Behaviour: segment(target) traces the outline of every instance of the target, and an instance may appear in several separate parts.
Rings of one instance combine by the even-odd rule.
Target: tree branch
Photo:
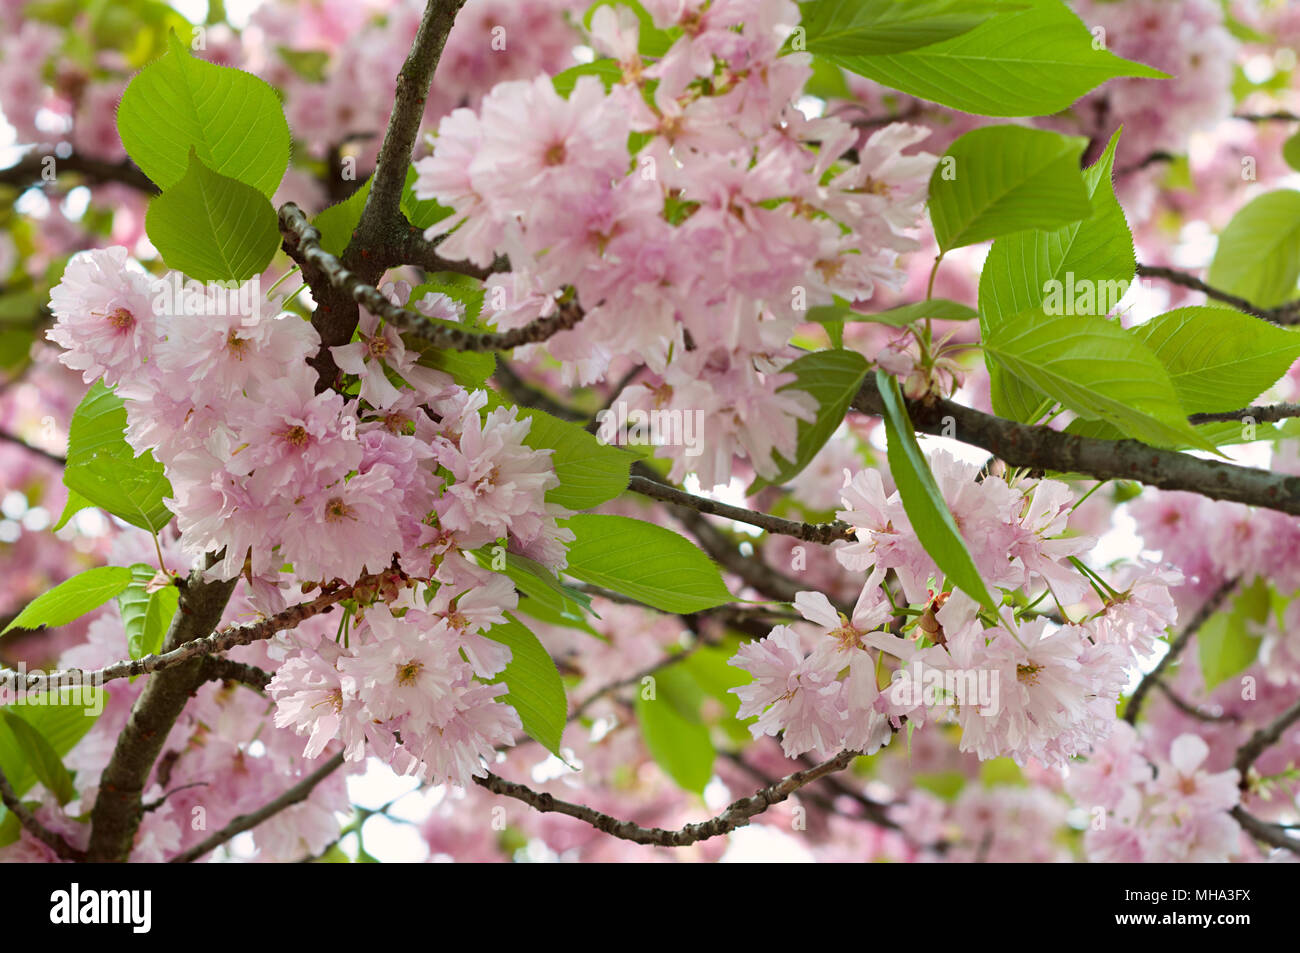
[[[52,156],[54,176],[64,171],[79,174],[93,184],[118,183],[126,185],[148,195],[156,195],[161,190],[131,161],[112,162],[75,154],[67,157]],[[0,171],[0,184],[11,185],[23,189],[46,181],[47,160],[50,156],[31,152],[17,163]]]
[[[718,516],[764,529],[769,532],[821,544],[854,539],[854,529],[850,524],[839,521],[831,523],[812,524],[794,521],[696,496],[645,476],[632,475],[627,489],[656,500],[690,508],[700,513]]]
[[[1134,440],[1110,440],[1084,437],[1006,420],[940,398],[925,401],[907,401],[908,411],[917,432],[954,437],[962,442],[985,449],[1012,466],[1044,471],[1078,472],[1100,480],[1129,480],[1164,489],[1188,491],[1213,499],[1233,501],[1300,516],[1300,478],[1196,457],[1184,453],[1152,447]],[[868,377],[852,404],[854,410],[874,416],[883,416],[883,405],[873,377]]]
[[[20,801],[2,769],[0,769],[0,801],[17,819],[22,828],[53,851],[59,858],[70,861],[81,861],[85,859],[85,853],[73,847],[61,836],[47,829]]]
[[[252,813],[238,816],[229,824],[198,844],[170,859],[169,863],[188,863],[196,860],[227,842],[240,833],[249,830],[282,811],[307,799],[315,788],[343,764],[345,755],[340,751],[319,768],[275,799]]]
[[[1168,267],[1139,264],[1136,271],[1139,276],[1163,279],[1173,284],[1203,293],[1209,298],[1226,303],[1239,310],[1276,324],[1287,325],[1300,322],[1300,301],[1291,302],[1272,309],[1265,309],[1258,307],[1246,299],[1214,287],[1191,275]]]
[[[1185,649],[1193,637],[1236,587],[1239,580],[1235,577],[1224,582],[1203,604],[1170,645],[1169,649],[1153,669],[1144,676],[1127,703],[1123,718],[1130,724],[1134,724],[1149,692],[1161,679],[1164,673]]]
[[[201,657],[205,659],[235,647],[270,638],[280,631],[291,629],[305,620],[330,610],[333,605],[349,597],[353,590],[349,585],[328,590],[314,600],[293,606],[273,616],[251,623],[234,625],[201,637],[192,637],[163,652],[132,660],[123,660],[97,670],[68,669],[49,673],[21,673],[11,669],[0,669],[0,687],[8,691],[36,691],[73,685],[97,685],[118,679],[146,674],[161,673]],[[252,667],[228,661],[228,667],[201,669],[195,674],[204,676],[199,682],[230,677],[229,672],[242,671],[254,678]],[[186,630],[189,634],[202,630],[197,624]]]
[[[395,305],[374,286],[352,271],[320,245],[321,235],[296,205],[287,202],[280,210],[279,216],[285,251],[302,267],[314,291],[322,282],[386,321],[439,348],[462,351],[484,351],[509,350],[523,345],[542,342],[558,332],[574,327],[584,314],[573,302],[561,304],[554,314],[507,332],[477,332],[469,329],[435,324],[418,312]],[[355,324],[348,334],[349,339]]]
[[[127,862],[142,815],[142,796],[147,781],[168,734],[202,680],[202,659],[184,660],[151,678],[136,702],[100,780],[99,791],[91,815],[91,833],[86,860],[93,862]],[[182,589],[178,611],[164,641],[164,651],[171,651],[216,628],[237,581],[204,581],[196,570]]]
[[[1242,828],[1258,840],[1273,846],[1291,851],[1293,853],[1300,854],[1300,841],[1289,836],[1285,827],[1265,822],[1254,816],[1238,805],[1229,812]]]
[[[1189,423],[1195,425],[1205,423],[1239,421],[1249,416],[1255,423],[1274,422],[1294,417],[1300,417],[1300,404],[1292,403],[1280,403],[1272,405],[1257,405],[1234,411],[1210,413],[1196,413],[1188,416]]]
[[[0,430],[0,441],[12,444],[59,466],[66,466],[66,458],[60,455],[31,444],[22,438],[5,430]]]
[[[1300,720],[1300,700],[1298,700],[1277,717],[1273,722],[1255,732],[1251,737],[1238,751],[1234,764],[1240,775],[1240,785],[1243,791],[1249,789],[1249,775],[1254,764],[1266,749],[1277,743],[1286,730]]]
[[[643,828],[630,821],[620,820],[589,807],[560,800],[547,793],[534,791],[526,786],[505,780],[490,772],[484,777],[474,777],[475,783],[493,793],[517,799],[543,813],[560,813],[578,819],[611,836],[641,844],[671,847],[687,846],[702,840],[727,834],[747,824],[754,817],[788,798],[802,787],[828,775],[845,769],[861,753],[853,751],[846,751],[812,768],[795,772],[759,790],[753,796],[736,800],[720,814],[707,821],[686,825],[681,829],[672,831],[656,828]]]

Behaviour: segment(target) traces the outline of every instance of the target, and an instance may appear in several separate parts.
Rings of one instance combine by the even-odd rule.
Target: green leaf
[[[131,566],[132,581],[127,589],[117,597],[126,633],[130,657],[135,660],[160,651],[168,627],[178,607],[179,591],[174,585],[166,585],[151,592],[146,590],[158,573],[152,566],[142,563]]]
[[[1002,368],[1086,419],[1106,421],[1130,437],[1163,447],[1187,443],[1209,451],[1216,448],[1192,429],[1167,371],[1149,347],[1117,323],[1094,315],[1047,316],[1036,307],[1002,323],[984,343],[985,353],[992,356]]]
[[[125,440],[126,411],[122,400],[100,382],[95,382],[74,412],[69,431],[68,457],[64,472],[64,483],[72,492],[131,524],[155,533],[164,528],[173,517],[163,502],[173,493],[162,466],[147,452],[137,457]]]
[[[1300,171],[1300,131],[1285,140],[1282,149],[1282,154],[1284,159],[1291,168],[1296,171]]]
[[[1186,413],[1227,412],[1247,406],[1281,378],[1300,355],[1300,333],[1270,324],[1251,315],[1211,306],[1179,308],[1132,329],[1132,334],[1151,348],[1168,372]]]
[[[34,629],[64,625],[92,611],[125,590],[131,583],[132,571],[124,567],[98,567],[78,574],[39,596],[25,607],[0,634],[4,634],[15,628]]]
[[[869,369],[867,359],[853,350],[829,350],[804,355],[783,368],[783,372],[796,374],[796,380],[780,389],[801,391],[813,397],[818,405],[817,415],[812,424],[801,420],[798,425],[798,440],[794,461],[787,461],[779,454],[773,454],[779,473],[770,480],[758,478],[748,490],[752,493],[762,486],[785,483],[803,471],[829,439],[842,421],[850,403],[858,391]]]
[[[561,484],[546,494],[546,501],[573,510],[590,509],[621,495],[628,485],[632,455],[616,446],[601,443],[597,437],[578,426],[536,409],[520,409],[519,418],[532,420],[529,431],[523,440],[535,450],[552,449],[551,461]]]
[[[716,753],[707,728],[698,715],[702,691],[686,669],[676,665],[663,669],[654,675],[655,698],[647,699],[645,690],[639,691],[635,704],[636,715],[647,749],[658,765],[684,790],[702,794],[712,776]]]
[[[819,55],[836,57],[848,68],[858,73],[866,57],[899,52],[931,45],[966,33],[1006,8],[1002,3],[973,0],[814,0],[800,3],[801,24],[807,33],[806,42],[808,51]]]
[[[975,310],[965,305],[943,298],[903,305],[882,312],[864,313],[856,311],[849,302],[837,298],[835,304],[811,309],[808,313],[808,320],[825,323],[833,321],[846,322],[864,322],[877,323],[899,328],[905,327],[928,317],[937,321],[966,321],[978,316]]]
[[[894,89],[965,112],[993,116],[1043,116],[1059,112],[1108,79],[1123,76],[1163,78],[1165,73],[1115,56],[1104,49],[1095,49],[1092,34],[1071,10],[1058,0],[1024,0],[1019,9],[1005,3],[1006,12],[988,19],[970,31],[935,44],[889,55],[828,59]]]
[[[1262,580],[1258,580],[1252,587],[1242,592],[1231,609],[1213,614],[1196,633],[1198,656],[1206,690],[1211,691],[1221,683],[1251,666],[1256,660],[1262,640],[1262,623],[1267,620],[1268,606],[1266,588]],[[1264,589],[1264,603],[1260,602],[1259,589]]]
[[[610,58],[604,58],[571,67],[553,76],[552,80],[555,90],[562,97],[568,100],[581,76],[594,76],[600,79],[607,92],[621,80],[622,74],[621,68],[617,60]]]
[[[65,756],[96,722],[108,700],[108,693],[102,688],[92,690],[84,688],[61,689],[54,693],[37,693],[24,696],[23,704],[11,704],[0,708],[6,717],[0,717],[0,764],[15,792],[20,798],[40,780],[29,757],[10,726],[10,714],[23,720],[43,738],[47,746],[60,759]]]
[[[58,521],[52,528],[52,532],[56,532],[64,527],[74,515],[80,511],[95,506],[92,502],[86,499],[76,492],[69,490],[65,507]]]
[[[558,757],[567,715],[567,702],[563,684],[555,663],[537,638],[530,630],[511,615],[507,614],[507,623],[495,625],[484,635],[507,646],[512,650],[512,660],[494,681],[503,682],[509,690],[502,700],[514,707],[520,716],[525,732]]]
[[[1210,285],[1243,298],[1260,308],[1272,308],[1293,299],[1300,276],[1300,191],[1278,190],[1257,197],[1237,212],[1219,237],[1218,247],[1205,279]]]
[[[151,201],[146,216],[146,229],[150,240],[158,249],[168,267],[200,280],[245,280],[261,273],[269,265],[279,246],[280,240],[277,214],[271,202],[255,189],[235,179],[213,172],[192,150],[189,166],[184,178]]]
[[[12,708],[0,708],[0,714],[17,747],[22,753],[38,781],[64,806],[76,796],[72,779],[59,756],[41,734],[28,721],[16,714]]]
[[[626,517],[600,514],[580,514],[560,523],[574,532],[576,539],[569,545],[567,574],[582,581],[616,591],[654,608],[671,613],[692,613],[733,601],[717,566],[699,549],[681,535],[654,524]]]
[[[168,53],[141,71],[125,89],[118,111],[118,132],[128,153],[146,174],[165,191],[175,186],[188,174],[189,154],[193,149],[208,169],[252,187],[268,199],[275,193],[289,162],[290,134],[279,99],[271,86],[249,73],[194,58],[184,44],[171,35]]]
[[[981,272],[979,291],[981,331],[984,338],[1008,319],[1051,300],[1053,313],[1084,313],[1107,314],[1127,291],[1137,269],[1133,242],[1122,208],[1115,197],[1112,179],[1113,165],[1120,133],[1116,132],[1102,157],[1082,174],[1093,211],[1088,218],[1051,232],[1027,231],[999,238],[992,247]],[[1044,395],[1020,380],[1007,374],[985,355],[992,381],[993,409],[1001,416],[1027,423],[1035,422],[1044,404]]]
[[[997,605],[979,573],[920,448],[897,379],[877,370],[876,381],[884,404],[888,463],[909,520],[919,540],[948,580],[987,609],[996,613]]]
[[[324,250],[337,257],[343,255],[359,222],[373,180],[369,177],[353,194],[346,199],[323,210],[311,222],[321,234],[321,246]]]
[[[577,622],[584,621],[584,613],[591,613],[591,601],[589,596],[561,582],[555,574],[538,562],[517,554],[504,552],[504,546],[498,552],[496,547],[485,547],[472,553],[482,566],[503,573],[514,582],[519,591],[564,618]],[[500,568],[504,556],[504,567]]]
[[[422,200],[415,197],[414,185],[418,175],[413,164],[408,169],[400,203],[401,210],[411,225],[419,229],[424,230],[452,214],[453,210],[431,199]]]
[[[323,50],[296,50],[282,45],[277,47],[277,52],[287,65],[301,78],[311,83],[320,83],[326,80],[326,69],[330,61],[330,52]]]
[[[1087,139],[1009,125],[976,128],[956,140],[937,164],[930,182],[930,212],[939,246],[943,251],[1030,229],[1054,229],[1089,216],[1093,206],[1078,165]]]

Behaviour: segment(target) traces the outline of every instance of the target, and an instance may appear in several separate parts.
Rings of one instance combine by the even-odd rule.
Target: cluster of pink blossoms
[[[181,285],[173,275],[155,282],[118,247],[75,255],[50,300],[57,322],[48,337],[65,348],[62,360],[90,382],[101,379],[127,401],[128,440],[137,451],[153,450],[171,482],[181,546],[190,555],[225,552],[209,572],[218,578],[246,577],[259,610],[280,611],[288,585],[373,580],[365,587],[402,615],[399,623],[382,605],[366,609],[347,650],[308,641],[281,667],[272,691],[278,702],[277,722],[311,732],[310,753],[335,736],[346,740],[349,758],[361,759],[363,733],[378,753],[403,769],[463,784],[492,745],[509,742],[519,720],[512,709],[494,701],[505,689],[474,682],[501,673],[511,653],[480,635],[516,604],[509,581],[476,565],[464,553],[505,539],[510,550],[559,568],[572,534],[556,525],[568,512],[545,502],[545,492],[558,484],[548,454],[523,443],[531,424],[510,407],[485,411],[487,393],[466,391],[441,372],[423,367],[394,330],[363,313],[357,342],[332,349],[339,365],[359,378],[359,396],[314,391],[315,375],[305,361],[320,348],[311,324],[218,286]],[[436,317],[455,318],[459,305],[442,295],[430,295],[414,305]],[[436,692],[441,693],[435,707],[419,707]],[[403,302],[408,290],[396,287],[389,293]]]
[[[1031,592],[1045,587],[1064,610],[1082,606],[1087,618],[1057,624],[1042,616],[1017,624],[1007,618],[986,618],[974,600],[960,590],[944,593],[932,587],[942,572],[913,532],[897,492],[886,497],[878,471],[845,472],[842,518],[854,526],[858,541],[836,548],[836,557],[849,571],[871,571],[850,617],[839,613],[821,593],[800,593],[795,606],[817,630],[807,642],[790,627],[778,626],[763,640],[743,646],[732,663],[753,674],[753,683],[734,690],[742,700],[741,717],[760,716],[751,733],[781,735],[788,756],[811,751],[824,755],[846,747],[874,752],[906,719],[914,725],[951,716],[962,728],[961,749],[984,759],[1004,756],[1058,765],[1104,737],[1115,722],[1115,707],[1133,661],[1148,658],[1177,611],[1166,587],[1181,582],[1181,574],[1149,563],[1130,564],[1115,572],[1100,610],[1089,605],[1087,579],[1064,561],[1090,550],[1092,539],[1067,535],[1072,498],[1065,484],[1049,480],[1011,485],[996,478],[977,480],[978,468],[937,451],[930,460],[937,482],[982,576],[993,587]],[[904,617],[885,585],[888,572],[898,577],[905,603],[923,607],[924,613],[909,634],[890,628]],[[877,681],[884,654],[896,668],[890,688],[881,690]]]
[[[1203,737],[1186,733],[1173,740],[1167,758],[1156,756],[1152,764],[1135,729],[1121,721],[1107,740],[1082,763],[1071,767],[1065,788],[1081,807],[1091,812],[1089,829],[1083,841],[1090,860],[1105,862],[1221,862],[1243,852],[1250,843],[1237,823],[1226,813],[1240,802],[1239,773],[1234,769],[1212,773],[1205,763],[1211,752]]]
[[[759,474],[775,475],[774,451],[792,457],[799,419],[811,420],[816,404],[804,393],[780,389],[794,378],[781,370],[797,353],[788,342],[809,308],[831,303],[833,295],[864,301],[881,285],[900,283],[897,255],[916,246],[903,232],[918,222],[934,157],[902,154],[926,132],[903,124],[880,129],[861,149],[857,162],[840,169],[836,161],[858,141],[855,129],[836,119],[809,120],[794,106],[811,71],[807,54],[778,55],[800,12],[790,0],[647,3],[658,28],[680,27],[683,35],[654,63],[638,55],[638,20],[626,9],[599,7],[592,21],[592,43],[621,66],[621,80],[607,90],[595,76],[580,76],[566,99],[546,76],[496,85],[477,111],[459,108],[441,122],[431,156],[417,163],[416,196],[436,199],[456,213],[428,230],[445,256],[486,266],[507,253],[513,270],[488,280],[488,320],[501,329],[515,328],[554,312],[558,297],[572,289],[586,312],[580,327],[552,337],[545,347],[563,364],[567,384],[600,381],[614,359],[627,356],[648,366],[647,381],[628,387],[620,398],[633,409],[702,412],[710,427],[705,455],[691,458],[684,447],[662,446],[655,452],[674,461],[673,479],[695,471],[705,487],[729,481],[735,456],[747,457]]]

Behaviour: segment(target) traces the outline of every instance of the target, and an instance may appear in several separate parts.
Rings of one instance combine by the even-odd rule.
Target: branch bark
[[[782,802],[804,786],[846,768],[861,753],[845,750],[831,759],[808,769],[795,772],[759,790],[752,796],[736,800],[720,814],[706,821],[687,825],[680,829],[671,831],[659,828],[644,828],[630,821],[618,819],[589,807],[561,800],[548,793],[535,791],[521,784],[508,781],[490,772],[484,777],[475,777],[475,783],[493,793],[517,799],[543,813],[560,813],[578,819],[611,836],[641,844],[671,847],[687,846],[702,840],[727,834],[749,823],[753,817]]]
[[[1132,480],[1163,489],[1193,492],[1212,499],[1233,501],[1300,516],[1300,478],[1196,457],[1184,453],[1156,448],[1134,440],[1109,440],[1083,437],[1003,419],[940,398],[927,401],[907,401],[907,408],[917,432],[954,437],[962,442],[985,449],[1010,465],[1044,471],[1078,472],[1097,479]],[[883,405],[874,380],[869,376],[851,405],[854,410],[874,416],[883,416]]]
[[[53,851],[61,859],[71,861],[81,861],[85,859],[85,854],[71,845],[61,836],[49,830],[22,804],[4,772],[0,768],[0,801],[17,819],[22,828]]]
[[[203,659],[187,659],[151,677],[130,715],[101,778],[98,793],[91,815],[91,833],[86,860],[93,862],[127,862],[143,814],[142,796],[149,776],[170,730],[202,681]],[[205,582],[195,571],[182,591],[178,611],[163,644],[166,653],[215,630],[237,580]]]

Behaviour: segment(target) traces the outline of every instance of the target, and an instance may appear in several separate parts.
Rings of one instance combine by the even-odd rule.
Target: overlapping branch
[[[218,665],[212,657],[235,647],[267,639],[308,619],[328,611],[337,603],[352,596],[352,586],[331,587],[313,600],[292,606],[277,614],[255,622],[234,625],[203,636],[193,635],[197,625],[187,630],[193,637],[183,639],[169,650],[135,659],[122,660],[96,670],[67,669],[46,673],[22,673],[9,669],[0,669],[0,688],[9,691],[40,691],[75,685],[99,685],[117,679],[164,672],[199,658],[203,659],[202,680],[230,679],[265,688],[264,671],[222,659]]]
[[[0,768],[0,801],[17,819],[22,828],[53,851],[61,859],[71,861],[81,861],[85,859],[85,853],[73,847],[60,835],[47,829],[20,801],[3,770]]]
[[[1197,457],[1175,451],[1156,448],[1134,440],[1110,440],[1077,436],[1042,426],[1026,425],[994,416],[942,399],[907,402],[907,408],[917,432],[948,436],[986,450],[1012,466],[1041,471],[1077,472],[1100,480],[1130,480],[1163,489],[1193,492],[1213,499],[1237,502],[1300,516],[1300,478]],[[852,402],[853,410],[879,417],[885,410],[874,380],[869,376]]]
[[[804,786],[848,767],[861,752],[846,751],[811,768],[795,772],[757,791],[754,795],[735,801],[718,815],[704,822],[688,824],[677,830],[641,827],[633,822],[618,819],[589,807],[561,800],[548,793],[535,791],[524,785],[506,780],[490,772],[484,777],[474,778],[478,785],[493,793],[514,798],[543,813],[558,813],[573,817],[611,836],[640,844],[669,847],[680,847],[729,833],[748,824],[752,818],[787,799]]]
[[[1228,304],[1239,310],[1275,324],[1286,325],[1300,323],[1300,301],[1290,302],[1271,309],[1261,308],[1244,298],[1214,287],[1190,274],[1169,267],[1138,264],[1137,271],[1138,276],[1162,279],[1176,285],[1203,293],[1209,298]]]
[[[314,291],[321,282],[397,327],[439,348],[460,351],[502,351],[547,340],[556,333],[573,327],[582,319],[583,313],[573,302],[561,303],[554,314],[508,332],[478,332],[470,329],[434,323],[418,312],[396,305],[365,279],[352,271],[320,245],[320,233],[294,203],[287,203],[280,208],[279,217],[286,252],[302,266]]]
[[[262,807],[248,814],[239,815],[229,824],[194,846],[170,859],[168,863],[189,863],[198,859],[232,839],[237,835],[254,827],[277,814],[307,799],[317,786],[337,770],[344,763],[344,755],[340,751],[311,774]]]

